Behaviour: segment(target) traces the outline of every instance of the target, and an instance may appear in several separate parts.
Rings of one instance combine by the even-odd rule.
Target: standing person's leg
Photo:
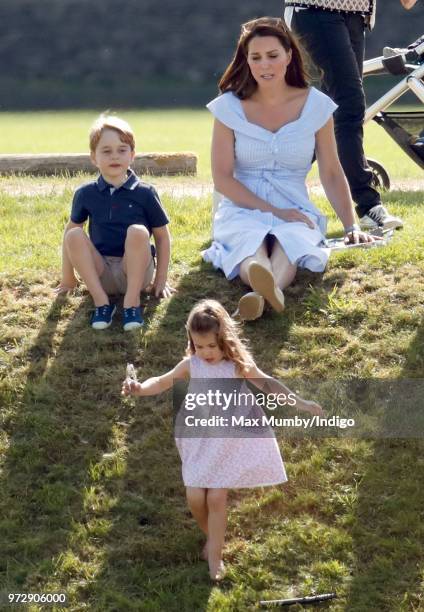
[[[339,156],[341,155],[341,163],[346,165],[349,175],[348,179],[353,198],[357,205],[356,209],[359,217],[365,216],[372,207],[382,204],[379,193],[372,186],[372,171],[368,165],[365,155],[363,145],[364,132],[363,125],[366,107],[365,94],[363,87],[363,64],[365,53],[365,26],[364,19],[361,15],[353,14],[346,14],[344,18],[351,48],[357,69],[357,79],[355,83],[358,91],[356,106],[358,113],[353,131],[343,124],[339,127],[336,122],[336,138],[340,139],[340,146],[338,145]],[[345,112],[342,116],[342,122],[349,123],[349,114]],[[337,134],[340,130],[340,138]]]
[[[350,187],[353,199],[357,205],[356,209],[359,217],[364,217],[373,207],[381,205],[380,195],[372,186],[372,172],[366,161],[363,148],[363,124],[365,112],[365,98],[362,80],[362,66],[365,44],[365,25],[363,17],[358,14],[341,14],[328,11],[309,9],[295,13],[293,25],[316,65],[323,70],[323,89],[339,106],[334,115],[336,137],[339,157]],[[392,217],[383,209],[376,209],[378,220],[375,225],[398,227],[402,225],[401,221]]]
[[[357,55],[353,50],[345,15],[321,10],[304,10],[295,14],[293,25],[307,49],[313,61],[322,71],[322,90],[326,93],[339,105],[334,115],[335,129],[339,157],[350,186],[353,198],[358,205],[358,214],[363,215],[369,207],[379,203],[379,194],[371,188],[367,196],[367,189],[370,185],[372,177],[371,171],[365,167],[362,141],[363,137],[363,122],[365,111],[365,101],[361,74],[358,67]],[[364,51],[364,25],[362,25],[362,54]],[[366,202],[358,201],[358,195],[366,196]],[[356,16],[363,22],[362,16]],[[357,54],[361,49],[357,48]]]
[[[224,544],[227,521],[227,489],[208,489],[206,495],[208,514],[208,559],[210,575],[213,580],[218,580],[223,577],[224,567],[222,560],[222,552]]]

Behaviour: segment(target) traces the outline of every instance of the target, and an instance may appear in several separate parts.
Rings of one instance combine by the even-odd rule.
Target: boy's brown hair
[[[133,152],[135,149],[135,139],[134,134],[129,124],[125,121],[116,116],[104,114],[101,114],[95,121],[92,126],[89,133],[89,140],[90,152],[94,153],[103,132],[105,130],[109,129],[117,132],[121,141],[130,146]]]

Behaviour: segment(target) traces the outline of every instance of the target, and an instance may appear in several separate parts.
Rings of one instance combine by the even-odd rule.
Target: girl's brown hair
[[[239,336],[237,324],[229,315],[222,305],[218,302],[214,300],[203,300],[194,306],[189,315],[186,326],[188,338],[188,343],[186,354],[190,356],[195,354],[195,347],[191,335],[192,333],[205,334],[211,332],[216,334],[218,346],[223,353],[225,359],[235,363],[241,373],[245,373],[254,363],[253,359],[248,349],[245,344]]]
[[[234,57],[221,78],[218,85],[221,93],[232,91],[241,99],[249,98],[257,88],[257,84],[251,73],[247,60],[249,44],[254,37],[275,36],[287,52],[292,51],[292,57],[285,75],[285,79],[288,85],[300,88],[307,88],[309,84],[309,76],[306,70],[302,51],[296,38],[281,18],[263,17],[247,22],[241,26],[241,32]]]

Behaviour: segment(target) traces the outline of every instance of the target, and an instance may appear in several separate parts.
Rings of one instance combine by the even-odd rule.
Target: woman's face
[[[277,37],[271,36],[256,36],[249,42],[248,49],[247,62],[253,77],[259,86],[268,86],[284,79],[287,68],[291,60],[292,55],[291,50],[287,52]]]

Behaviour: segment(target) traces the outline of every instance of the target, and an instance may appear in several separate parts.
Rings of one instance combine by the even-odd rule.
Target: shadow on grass
[[[105,610],[125,609],[150,610],[206,610],[212,589],[207,570],[207,564],[199,559],[199,552],[203,545],[202,536],[187,508],[181,474],[181,464],[174,442],[172,418],[172,392],[163,395],[122,401],[119,410],[137,415],[127,433],[127,462],[116,504],[111,510],[112,526],[107,536],[103,568],[95,583],[88,585],[83,598],[90,601],[92,609]],[[163,307],[158,326],[146,335],[138,360],[143,365],[139,370],[140,379],[165,372],[175,366],[184,354],[187,342],[185,324],[189,311],[199,299],[218,297],[229,312],[233,310],[236,288],[201,262],[180,280],[177,292]]]
[[[86,586],[83,599],[91,602],[92,609],[105,610],[126,609],[149,610],[206,610],[211,594],[206,562],[199,560],[199,552],[203,544],[203,538],[187,508],[179,458],[173,438],[172,415],[172,393],[168,393],[161,396],[138,398],[131,407],[132,400],[122,400],[122,410],[136,413],[137,417],[127,433],[127,463],[125,472],[119,486],[119,498],[111,511],[112,526],[108,534],[102,571],[95,582]],[[159,325],[146,337],[143,351],[137,360],[142,363],[141,378],[162,373],[172,368],[184,355],[187,340],[184,325],[191,307],[199,300],[206,298],[218,299],[230,313],[235,310],[239,297],[246,290],[240,282],[229,283],[222,274],[217,273],[208,265],[201,262],[180,280],[177,294],[166,304]],[[260,320],[244,325],[243,334],[250,342],[255,357],[260,367],[271,373],[278,360],[282,344],[287,340],[291,324],[305,309],[297,294],[312,282],[325,283],[321,276],[303,273],[288,300],[288,317],[269,313]],[[232,588],[232,583],[228,582],[219,587],[224,590]]]
[[[172,393],[158,396],[121,400],[121,406],[115,408],[123,413],[136,415],[126,434],[126,468],[115,494],[117,504],[110,510],[111,528],[106,537],[103,568],[96,581],[86,587],[83,599],[90,601],[91,609],[100,610],[136,609],[141,610],[205,610],[210,596],[211,588],[205,561],[199,561],[199,551],[203,544],[201,535],[187,508],[181,474],[180,460],[174,443],[172,419]],[[137,361],[143,365],[138,370],[140,379],[163,373],[175,366],[184,354],[186,346],[185,320],[194,303],[201,299],[218,295],[226,307],[232,299],[233,290],[226,280],[200,265],[181,279],[177,292],[163,307],[163,316],[159,317],[159,325],[146,334]]]
[[[182,278],[177,293],[163,308],[163,316],[154,317],[155,301],[148,302],[145,328],[142,333],[123,334],[117,320],[107,332],[96,333],[87,325],[91,300],[84,298],[76,308],[63,332],[65,301],[59,300],[52,305],[34,341],[21,360],[28,364],[21,392],[9,391],[6,426],[9,445],[0,475],[0,534],[2,542],[0,569],[3,590],[39,592],[48,588],[68,593],[71,607],[86,604],[93,610],[205,610],[210,596],[211,588],[205,563],[197,560],[202,537],[186,508],[179,458],[173,440],[171,403],[169,395],[136,401],[121,399],[119,394],[127,360],[135,363],[141,378],[166,371],[175,365],[185,351],[186,339],[184,326],[188,313],[195,302],[206,297],[218,298],[231,313],[245,289],[239,282],[230,283],[208,265],[201,263]],[[271,374],[278,361],[278,355],[294,321],[301,317],[305,307],[299,297],[312,282],[327,286],[323,277],[302,272],[296,285],[287,292],[288,306],[285,315],[268,314],[259,321],[244,325],[244,335],[249,339],[258,366]]]
[[[125,335],[115,322],[110,330],[95,333],[87,324],[92,300],[85,296],[72,314],[64,332],[63,312],[70,305],[62,297],[52,304],[31,346],[18,357],[26,381],[16,387],[2,385],[4,403],[2,407],[4,427],[7,437],[7,445],[0,473],[0,536],[2,553],[0,559],[1,590],[12,592],[40,592],[53,589],[45,586],[54,584],[54,591],[66,592],[69,581],[90,578],[94,570],[78,553],[96,534],[90,532],[90,522],[95,515],[92,490],[95,485],[102,454],[109,449],[116,422],[116,376],[124,377],[126,357],[135,355],[136,336]],[[18,298],[25,298],[24,291]],[[28,305],[32,298],[29,292]]]
[[[353,551],[355,555],[355,572],[348,595],[346,609],[353,612],[362,612],[366,610],[378,610],[382,612],[392,612],[396,610],[420,610],[424,604],[422,589],[422,571],[424,544],[423,516],[424,498],[424,432],[420,431],[415,439],[381,439],[374,442],[372,456],[367,460],[366,469],[358,489],[358,499],[355,524],[353,530]],[[424,375],[424,320],[421,324],[409,348],[401,378],[418,378]]]

